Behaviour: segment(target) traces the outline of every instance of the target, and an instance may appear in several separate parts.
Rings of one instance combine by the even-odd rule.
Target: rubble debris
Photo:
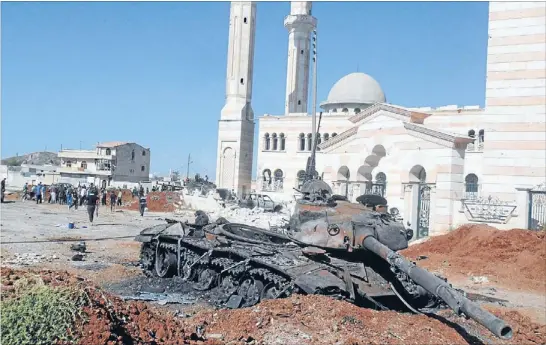
[[[84,255],[82,254],[74,254],[71,259],[73,261],[83,261],[84,257]]]
[[[24,266],[36,264],[43,262],[51,262],[60,258],[56,255],[45,255],[37,253],[15,253],[14,258],[7,260],[3,261],[4,264],[7,264]]]
[[[84,253],[86,252],[86,245],[85,241],[82,241],[76,244],[72,244],[70,247],[70,248],[72,251],[76,251]]]
[[[479,277],[487,277],[489,282],[498,283],[508,288],[518,289],[529,289],[543,293],[546,288],[546,272],[544,264],[546,260],[546,233],[520,229],[504,230],[499,230],[486,225],[465,225],[446,234],[433,237],[425,242],[411,246],[400,253],[409,258],[415,258],[421,255],[425,254],[429,257],[418,264],[424,268],[441,272],[449,277],[458,275]],[[482,284],[486,283],[482,278]]]

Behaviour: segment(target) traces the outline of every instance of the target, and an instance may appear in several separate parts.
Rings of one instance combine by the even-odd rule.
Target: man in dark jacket
[[[4,178],[3,180],[2,178],[1,185],[1,203],[4,203],[4,199],[5,189],[6,178]]]
[[[87,209],[89,217],[89,220],[92,224],[98,200],[98,196],[97,189],[91,184],[87,194]]]
[[[144,194],[143,189],[139,194],[139,204],[140,212],[141,216],[143,216],[145,209],[147,205],[147,202],[146,197]]]

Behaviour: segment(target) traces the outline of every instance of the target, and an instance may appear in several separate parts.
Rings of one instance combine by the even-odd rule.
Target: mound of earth
[[[45,152],[36,152],[24,155],[19,156],[15,156],[7,158],[1,160],[1,164],[12,166],[20,166],[21,164],[40,165],[51,165],[60,166],[61,161],[57,153],[44,151]]]
[[[447,234],[434,237],[425,242],[414,245],[401,253],[412,260],[422,256],[428,256],[425,260],[418,261],[420,266],[448,275],[486,276],[489,280],[513,289],[529,289],[544,292],[546,287],[546,233],[520,229],[501,230],[485,225],[465,225]]]
[[[203,310],[188,318],[180,318],[168,309],[159,309],[143,302],[126,302],[96,287],[88,280],[68,273],[48,270],[36,271],[26,271],[1,268],[2,284],[1,295],[2,299],[13,297],[17,280],[38,275],[43,283],[53,286],[72,286],[83,290],[88,297],[88,303],[83,307],[84,317],[78,320],[74,328],[80,344],[106,345],[123,344],[230,344],[234,345],[281,344],[285,345],[310,344],[457,344],[481,343],[479,339],[502,344],[544,344],[546,327],[538,325],[514,311],[502,309],[490,309],[493,313],[506,319],[514,327],[514,338],[508,341],[500,341],[494,338],[483,328],[472,321],[452,316],[447,310],[445,316],[452,322],[465,324],[475,335],[470,335],[434,318],[418,315],[374,311],[323,296],[306,296],[296,295],[286,299],[265,301],[251,308],[232,310]]]
[[[151,192],[146,195],[148,211],[153,212],[173,212],[180,209],[183,205],[182,195],[180,193],[172,192]],[[124,204],[124,208],[137,211],[139,210],[139,198],[133,198],[130,204],[126,205]]]

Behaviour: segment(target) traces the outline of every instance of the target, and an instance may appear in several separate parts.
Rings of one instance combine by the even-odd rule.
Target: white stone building
[[[97,144],[95,150],[72,150],[70,149],[62,150],[57,154],[61,160],[61,166],[58,170],[61,176],[61,182],[66,182],[74,184],[83,183],[94,183],[100,186],[119,186],[125,184],[134,184],[149,180],[150,168],[150,149],[134,143],[120,142],[106,142]]]
[[[486,107],[452,105],[436,108],[408,108],[388,103],[384,91],[376,80],[364,73],[352,73],[341,78],[331,89],[327,99],[319,105],[323,110],[317,158],[317,170],[337,194],[347,195],[351,200],[364,193],[377,193],[386,196],[390,207],[397,207],[419,237],[441,233],[465,223],[478,222],[492,224],[500,228],[538,228],[546,222],[546,107],[546,7],[545,2],[491,2],[489,14],[489,37],[487,62]],[[307,94],[309,70],[308,56],[310,35],[316,21],[311,15],[311,2],[293,2],[285,24],[289,31],[289,47],[285,114],[259,117],[259,136],[256,189],[279,199],[291,196],[300,184],[311,147],[311,118],[307,111]],[[225,166],[218,165],[218,173],[225,173]]]

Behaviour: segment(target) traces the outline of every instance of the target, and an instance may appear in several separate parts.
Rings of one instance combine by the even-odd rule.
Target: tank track
[[[235,300],[233,307],[249,307],[264,299],[273,299],[289,296],[294,290],[293,278],[268,266],[266,261],[261,261],[257,258],[250,258],[235,248],[215,248],[206,240],[186,237],[181,241],[180,250],[180,262],[178,262],[178,243],[173,243],[172,238],[163,239],[143,244],[141,249],[140,264],[143,273],[149,277],[167,277],[178,275],[191,284],[193,289],[202,291],[216,289],[224,296],[223,303],[231,299]],[[162,274],[167,271],[170,274]],[[161,259],[167,257],[166,261]]]

